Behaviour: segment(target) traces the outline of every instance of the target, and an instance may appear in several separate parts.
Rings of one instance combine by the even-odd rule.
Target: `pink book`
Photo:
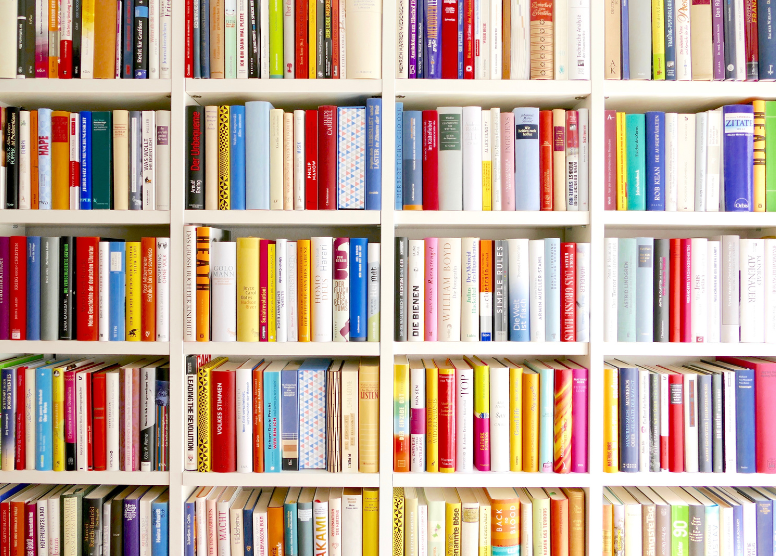
[[[75,470],[75,452],[77,428],[76,407],[75,370],[69,370],[65,372],[64,383],[64,420],[66,455],[65,470]]]
[[[425,312],[424,317],[425,333],[424,337],[425,341],[437,341],[437,301],[438,251],[438,238],[425,238],[425,289],[424,293],[425,299]]]
[[[26,556],[37,556],[37,543],[38,539],[37,530],[37,500],[33,499],[25,504],[25,524],[24,529],[25,533],[24,554]]]
[[[564,364],[572,369],[572,427],[571,450],[571,472],[588,473],[588,369],[571,360],[565,360]]]
[[[616,154],[617,135],[616,114],[616,110],[605,110],[604,140],[604,184],[605,210],[616,210],[616,193],[617,181]]]
[[[691,265],[692,253],[692,240],[684,237],[681,241],[681,331],[681,342],[693,342],[691,327],[692,303],[692,292],[693,294]]]
[[[501,160],[502,166],[501,170],[502,188],[502,211],[515,211],[515,188],[514,184],[515,176],[514,143],[514,113],[510,112],[502,113],[501,114],[501,142],[502,153]]]

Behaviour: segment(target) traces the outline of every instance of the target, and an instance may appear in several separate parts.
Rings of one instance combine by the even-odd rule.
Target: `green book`
[[[112,113],[108,111],[99,112],[95,111],[92,115],[92,209],[110,210],[112,206],[113,177],[112,166]]]
[[[291,487],[286,497],[284,504],[284,556],[299,556],[300,553],[298,539],[298,502],[302,488],[300,487]]]
[[[312,514],[313,501],[315,490],[313,487],[306,487],[302,489],[297,502],[297,534],[298,552],[299,556],[313,556],[314,552],[314,540]]]
[[[236,20],[237,16],[236,11],[236,0],[226,0],[224,3],[224,51],[225,55],[224,76],[227,79],[233,79],[237,77],[237,49],[236,26]]]
[[[618,275],[617,279],[618,287],[617,295],[618,299],[617,322],[617,341],[622,342],[631,342],[636,341],[636,288],[637,238],[619,238],[618,243]]]
[[[282,0],[269,0],[269,52],[270,78],[284,78],[284,23],[283,4]]]
[[[765,206],[767,212],[776,211],[776,101],[766,101],[765,106],[765,126],[766,148],[766,177]]]
[[[627,210],[646,210],[646,198],[644,190],[646,174],[645,143],[645,114],[626,114],[626,146],[627,168]]]

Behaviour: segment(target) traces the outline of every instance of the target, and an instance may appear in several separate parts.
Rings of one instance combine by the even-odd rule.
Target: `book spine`
[[[264,410],[265,405],[264,400],[264,374],[262,369],[252,369],[252,393],[253,435],[252,442],[253,466],[252,468],[254,472],[264,472],[264,450],[265,434],[264,425],[265,421]]]
[[[515,153],[514,114],[510,112],[500,114],[500,120],[501,160],[501,210],[510,211],[515,209]]]
[[[483,210],[483,198],[482,133],[482,110],[478,107],[464,107],[462,111],[462,130],[467,130],[462,135],[463,175],[463,210]]]
[[[295,471],[299,469],[299,439],[300,433],[299,428],[299,394],[296,370],[282,370],[281,375],[281,414],[280,418],[281,434],[281,454],[282,460],[281,467],[283,471]],[[246,468],[245,472],[251,470]]]
[[[560,317],[561,331],[561,341],[568,342],[572,342],[576,341],[576,326],[577,322],[576,309],[576,257],[577,245],[574,243],[561,243],[561,269],[560,276],[561,296]]]
[[[620,472],[639,472],[639,370],[632,368],[621,368],[619,375],[619,393],[620,407],[618,420],[620,431],[619,443],[620,449]]]
[[[638,285],[635,292],[636,316],[636,341],[653,342],[653,288],[654,242],[653,238],[637,238],[636,242],[637,254],[637,266],[635,272],[635,280]]]
[[[474,400],[473,407],[474,414],[473,435],[474,468],[480,471],[491,471],[491,448],[490,427],[491,419],[490,382],[490,371],[489,366],[475,363],[474,367],[473,396]]]
[[[725,211],[741,211],[748,212],[753,210],[753,165],[749,163],[753,158],[754,113],[751,105],[727,106],[723,107],[724,129],[723,139],[724,165],[725,205]]]
[[[475,445],[474,447],[473,415],[473,370],[467,365],[455,368],[455,440],[455,472],[471,472],[473,468]]]
[[[336,159],[337,145],[336,141],[337,117],[336,107],[330,106],[321,106],[318,112],[319,117],[318,156],[319,161],[318,208],[322,210],[335,210],[337,206],[336,196],[337,186],[337,166]]]
[[[403,182],[402,186],[403,194],[403,210],[423,210],[423,151],[422,146],[423,142],[422,135],[422,114],[418,111],[404,111],[402,127],[402,153],[403,159],[402,164]]]
[[[653,341],[658,342],[669,342],[669,288],[670,266],[671,262],[670,257],[670,240],[666,239],[654,239],[653,289],[654,314],[653,321]]]
[[[140,242],[127,242],[126,259],[126,328],[125,341],[140,341],[141,318],[141,277],[142,275],[140,261]]]
[[[532,303],[533,276],[528,273],[532,260],[529,239],[508,239],[508,267],[509,340],[524,342],[531,341],[534,328],[530,323],[534,318]],[[536,330],[537,334],[544,331],[544,327],[540,326]],[[543,279],[538,281],[536,285],[541,285],[543,291]],[[533,266],[538,270],[543,270],[543,266]],[[539,254],[543,260],[543,248]]]
[[[561,340],[560,325],[561,299],[561,257],[560,240],[556,238],[548,238],[543,240],[544,246],[544,297],[544,308],[545,335],[546,341],[556,342]]]
[[[514,145],[515,159],[515,210],[540,210],[540,131],[540,117],[539,110],[534,108],[519,108],[513,110],[515,125],[515,141]],[[565,188],[562,196],[565,196]],[[541,3],[544,0],[537,0]]]
[[[311,264],[312,274],[311,295],[312,341],[332,341],[333,333],[332,276],[332,239],[328,237],[314,237],[311,241],[312,251]]]
[[[708,269],[707,260],[708,247],[706,238],[691,238],[691,277],[692,281],[691,318],[691,326],[690,337],[691,341],[699,343],[708,341],[707,305],[708,301],[707,274]]]
[[[153,279],[155,280],[155,323],[156,341],[169,341],[169,330],[170,326],[169,309],[169,304],[170,296],[169,287],[170,243],[169,238],[155,238],[156,245],[155,254],[155,270]]]
[[[395,328],[394,333],[394,341],[407,341],[408,336],[407,331],[407,279],[408,239],[405,237],[397,237],[395,241],[395,255],[396,259],[395,264],[394,279],[396,290],[394,301]]]
[[[670,472],[683,472],[685,468],[684,450],[685,446],[684,441],[684,392],[683,378],[679,375],[669,375],[669,445],[668,464]]]
[[[565,202],[566,210],[579,210],[580,199],[579,194],[580,164],[580,145],[579,112],[571,110],[566,112],[566,137],[565,170],[564,174],[565,180]]]
[[[439,134],[439,116],[437,111],[433,110],[427,110],[422,113],[423,122],[422,145],[423,150],[422,163],[422,196],[423,194],[422,206],[424,210],[439,210],[438,171],[439,146],[438,142]]]
[[[480,278],[479,265],[480,261],[479,250],[479,238],[461,238],[462,262],[461,318],[461,341],[476,341],[480,340],[479,327],[479,304]]]
[[[646,172],[645,176],[646,186],[646,210],[665,210],[665,196],[664,192],[665,170],[665,114],[661,112],[647,112],[645,126],[646,132]]]
[[[617,282],[617,341],[636,341],[636,324],[637,316],[635,295],[636,274],[637,242],[635,238],[620,238],[617,259],[618,263]]]
[[[287,240],[283,239],[276,240],[274,261],[275,263],[274,282],[275,334],[275,341],[280,342],[284,342],[288,341],[288,299],[287,295],[288,283],[288,245]]]
[[[480,289],[479,298],[479,319],[480,341],[493,341],[493,292],[494,288],[493,271],[493,240],[483,240],[479,242],[479,272]]]
[[[325,416],[326,412],[326,371],[318,367],[318,369],[305,369],[299,371],[299,407],[309,408],[311,420],[303,420],[300,424],[300,453],[299,469],[326,469],[326,444],[317,440],[325,438],[326,420]],[[358,442],[363,445],[363,438]]]
[[[604,179],[604,194],[605,210],[617,210],[617,118],[616,111],[612,110],[605,111],[604,134],[604,162],[605,166]]]
[[[508,253],[508,244],[506,240],[495,240],[494,245],[493,268],[493,341],[508,341],[510,325],[509,327],[508,273],[508,268],[509,264]]]
[[[410,461],[409,470],[413,472],[422,472],[426,470],[426,394],[425,388],[426,384],[425,370],[422,366],[410,369],[409,400],[409,443]]]
[[[407,321],[407,341],[424,341],[424,319],[425,315],[423,290],[424,286],[425,256],[425,246],[423,240],[409,240],[407,247],[408,254],[406,263]]]
[[[187,170],[186,204],[187,209],[204,209],[204,199],[205,195],[204,182],[204,156],[203,147],[204,141],[203,132],[204,108],[200,106],[187,107]]]
[[[27,237],[26,253],[27,279],[26,287],[27,291],[27,303],[26,312],[27,316],[26,329],[26,338],[29,340],[40,340],[41,324],[41,237]]]
[[[455,371],[451,368],[440,368],[438,372],[438,427],[439,449],[439,471],[443,473],[453,473],[456,469],[456,420]]]
[[[573,367],[572,372],[571,416],[572,428],[570,440],[571,444],[571,472],[588,473],[588,370],[580,367]]]
[[[380,333],[380,243],[368,243],[368,258],[367,315],[367,340],[371,342],[374,341],[379,341]]]
[[[680,265],[681,280],[680,285],[681,299],[680,304],[681,342],[692,342],[692,298],[693,292],[692,269],[692,239],[681,239],[681,254]]]

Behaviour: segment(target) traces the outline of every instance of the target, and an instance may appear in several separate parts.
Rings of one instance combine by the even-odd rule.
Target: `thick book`
[[[95,286],[98,278],[98,257],[99,237],[77,237],[76,242],[76,271],[78,275],[76,280],[78,290],[76,294],[76,309],[78,313],[76,336],[79,341],[98,341],[98,328],[99,292]]]
[[[462,107],[441,107],[437,109],[439,129],[438,182],[439,210],[463,210],[463,158],[462,143],[463,139],[462,114]]]
[[[336,106],[319,106],[318,113],[318,159],[319,165],[318,178],[318,210],[336,210],[337,206],[337,144],[336,140],[337,134],[337,111]]]
[[[424,110],[422,114],[423,125],[422,136],[422,209],[427,210],[439,210],[439,113],[434,110]]]
[[[204,166],[205,162],[204,151],[204,137],[203,133],[204,119],[204,108],[200,106],[189,106],[187,110],[187,140],[186,151],[187,155],[186,178],[186,209],[204,209],[205,190],[204,185]]]
[[[754,114],[752,105],[731,105],[723,107],[723,133],[725,210],[735,212],[750,212],[754,210],[753,203],[753,167],[752,163],[753,155]]]
[[[298,373],[299,406],[310,412],[310,417],[304,419],[300,422],[299,441],[299,469],[324,469],[326,465],[325,418],[326,410],[325,404],[326,380],[326,372],[331,364],[331,360],[322,358],[318,359],[307,359],[300,365]]]
[[[540,210],[539,135],[539,110],[535,108],[515,108],[513,112],[515,120],[515,145],[514,149],[515,155],[515,210]]]
[[[226,364],[211,371],[212,422],[213,428],[211,433],[212,451],[212,471],[219,472],[236,472],[235,400],[235,374],[234,365]]]
[[[665,211],[665,114],[661,112],[646,112],[645,118],[646,146],[645,150],[646,166],[645,178],[646,210],[657,211]]]

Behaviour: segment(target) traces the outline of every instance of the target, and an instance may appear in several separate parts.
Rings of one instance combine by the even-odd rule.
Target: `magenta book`
[[[571,472],[588,473],[588,370],[573,361],[569,360],[563,363],[572,369],[572,428],[571,451]]]
[[[425,313],[424,317],[425,329],[424,337],[425,341],[437,341],[438,336],[437,323],[437,288],[438,266],[438,238],[425,238],[425,273],[424,277],[425,289],[425,306],[424,304]]]

